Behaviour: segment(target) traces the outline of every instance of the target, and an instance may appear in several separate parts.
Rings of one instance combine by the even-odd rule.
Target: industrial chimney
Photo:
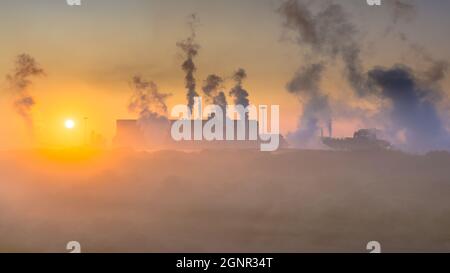
[[[333,136],[333,121],[331,117],[328,122],[328,129],[329,137],[332,138]]]

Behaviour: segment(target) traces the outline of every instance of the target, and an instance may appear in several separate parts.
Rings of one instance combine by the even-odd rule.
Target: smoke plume
[[[363,94],[365,91],[363,84],[365,80],[360,57],[360,47],[356,40],[357,31],[353,23],[348,20],[349,16],[344,10],[341,5],[330,2],[323,7],[314,15],[311,10],[310,2],[306,3],[303,1],[289,0],[282,3],[279,12],[282,16],[284,20],[284,26],[288,29],[296,32],[296,41],[302,48],[306,48],[311,52],[310,57],[315,57],[320,56],[322,62],[334,60],[336,57],[340,57],[344,64],[346,77],[349,83],[358,93]]]
[[[132,85],[134,92],[129,103],[128,108],[130,112],[140,113],[141,118],[146,113],[153,113],[157,115],[163,116],[167,115],[167,110],[166,99],[172,94],[160,93],[157,86],[154,82],[146,80],[139,76],[134,76],[132,80]]]
[[[392,1],[387,1],[387,5],[390,10],[392,14],[391,19],[392,17],[393,23],[394,25],[398,23],[401,20],[407,21],[411,21],[416,15],[417,11],[415,5],[402,0],[394,0]]]
[[[242,87],[243,80],[247,77],[246,71],[244,69],[240,68],[235,72],[233,76],[233,80],[235,81],[235,85],[231,90],[229,93],[230,96],[232,96],[234,101],[235,105],[242,105],[245,109],[249,104],[248,96],[249,96],[248,92]]]
[[[172,94],[160,93],[157,86],[154,82],[145,80],[139,76],[135,76],[132,80],[131,84],[134,91],[128,106],[128,110],[139,115],[138,124],[147,136],[154,141],[158,139],[164,140],[166,130],[164,129],[169,127],[169,121],[167,118],[167,110],[166,99]]]
[[[185,80],[185,86],[187,90],[187,94],[188,106],[191,110],[194,104],[194,97],[198,96],[198,93],[196,91],[196,82],[194,74],[195,74],[196,68],[194,61],[194,59],[197,55],[200,47],[195,41],[196,35],[196,25],[198,22],[196,14],[192,14],[189,19],[188,25],[189,25],[191,32],[190,36],[186,39],[177,43],[177,45],[182,51],[186,60],[182,64],[182,70],[186,73]]]
[[[322,79],[322,74],[325,68],[322,63],[315,63],[303,67],[299,70],[291,81],[287,84],[286,89],[291,93],[297,96],[303,105],[303,114],[299,122],[297,131],[288,135],[288,140],[297,147],[316,147],[321,144],[316,140],[318,135],[324,122],[330,120],[331,116],[331,112],[327,94],[323,94],[320,89],[320,83]]]
[[[32,83],[31,78],[39,76],[45,75],[44,71],[35,60],[34,58],[27,54],[18,55],[15,61],[15,67],[13,72],[6,77],[11,89],[15,95],[14,107],[16,112],[23,118],[27,126],[31,134],[33,130],[32,108],[36,103],[34,98],[29,92],[29,88]]]
[[[391,135],[401,135],[403,139],[399,145],[410,151],[423,152],[431,150],[446,149],[450,149],[450,141],[449,136],[438,113],[434,96],[438,91],[433,89],[428,85],[424,86],[420,84],[419,76],[409,67],[402,65],[398,65],[388,69],[384,68],[375,68],[369,71],[369,77],[370,83],[378,89],[380,97],[387,99],[392,103],[389,114],[391,123],[389,128]],[[437,71],[432,71],[437,75],[432,75],[433,78],[440,77],[443,72],[441,66]]]
[[[208,99],[214,104],[219,106],[224,110],[226,109],[227,103],[226,97],[223,91],[219,91],[219,89],[223,83],[223,79],[215,74],[210,74],[204,82],[203,91],[207,98]]]
[[[427,49],[422,46],[415,43],[409,41],[408,37],[405,34],[403,40],[410,48],[415,56],[422,60],[429,65],[429,69],[423,72],[422,80],[428,84],[432,84],[437,83],[444,79],[449,69],[449,65],[448,61],[444,60],[438,60],[433,57]]]
[[[328,96],[319,88],[323,73],[329,62],[333,61],[338,57],[342,60],[345,67],[344,72],[349,83],[358,94],[364,95],[366,82],[360,58],[360,50],[355,38],[357,28],[348,20],[348,16],[339,4],[329,3],[315,14],[311,11],[310,4],[303,1],[289,0],[282,3],[278,11],[284,19],[284,26],[296,34],[296,42],[302,49],[306,49],[306,58],[308,62],[301,67],[286,86],[288,92],[297,95],[303,106],[303,112],[296,132],[289,134],[288,138],[293,145],[301,147],[316,147],[320,145],[318,138],[322,125],[331,120],[331,110]]]
[[[427,71],[419,73],[405,65],[397,65],[391,68],[385,68],[375,67],[368,72],[364,71],[361,59],[361,46],[357,38],[357,29],[341,6],[332,2],[328,2],[317,9],[312,8],[312,1],[288,0],[280,5],[279,12],[284,20],[284,26],[296,34],[296,41],[305,53],[308,63],[301,68],[287,85],[287,91],[299,97],[303,104],[303,112],[298,131],[289,135],[291,142],[307,143],[308,138],[315,138],[319,129],[318,124],[325,119],[329,119],[330,105],[328,98],[319,88],[322,72],[326,66],[338,58],[342,60],[347,81],[360,99],[366,99],[369,95],[389,104],[389,109],[379,109],[387,112],[389,120],[384,122],[387,126],[388,133],[394,139],[402,138],[400,146],[411,151],[426,151],[432,149],[446,149],[450,147],[448,134],[438,113],[437,101],[442,94],[439,89],[439,82],[445,77],[449,66],[446,61],[438,61],[431,57],[425,49],[417,46],[413,47],[419,57],[431,64]],[[411,20],[416,12],[415,5],[399,0],[387,2],[392,11],[393,26],[400,20]]]

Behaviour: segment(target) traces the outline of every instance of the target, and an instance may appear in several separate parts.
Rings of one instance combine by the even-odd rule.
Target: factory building
[[[133,119],[116,120],[116,134],[113,140],[113,146],[119,148],[150,149],[256,149],[260,149],[261,140],[258,132],[256,139],[252,138],[250,128],[255,128],[257,133],[259,128],[257,120],[246,120],[245,125],[245,129],[243,132],[243,137],[238,138],[238,126],[243,126],[236,120],[231,121],[234,128],[234,140],[216,140],[211,141],[205,140],[189,140],[175,141],[171,136],[171,130],[172,124],[178,120],[171,120],[163,122],[161,120],[153,121],[147,121],[143,122]],[[286,143],[280,134],[280,147],[285,147]],[[209,120],[201,120],[202,129]],[[193,128],[196,121],[191,120],[191,128]],[[224,139],[226,135],[226,128],[223,127]],[[191,139],[194,139],[194,134],[192,129]]]

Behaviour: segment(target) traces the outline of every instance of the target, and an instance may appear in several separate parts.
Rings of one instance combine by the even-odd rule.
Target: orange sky
[[[195,11],[202,22],[198,28],[198,42],[202,47],[196,62],[198,69],[196,85],[200,86],[208,74],[214,73],[228,78],[238,67],[246,68],[249,77],[244,84],[250,95],[250,101],[254,104],[279,104],[281,113],[281,128],[283,133],[296,129],[301,107],[296,98],[285,91],[285,86],[302,62],[301,48],[285,40],[279,16],[275,11],[278,2],[269,0],[229,1],[192,1],[145,1],[141,0],[123,1],[84,1],[81,8],[67,7],[63,1],[41,1],[6,1],[0,12],[3,22],[0,26],[0,33],[3,37],[0,46],[0,75],[7,75],[13,68],[15,55],[26,52],[34,57],[45,70],[48,75],[34,80],[30,92],[35,96],[37,104],[33,111],[36,128],[37,144],[46,146],[75,145],[83,141],[83,118],[88,116],[88,131],[94,130],[110,140],[114,135],[116,118],[133,118],[126,108],[131,92],[128,82],[134,74],[138,74],[157,83],[161,91],[174,94],[169,100],[169,106],[185,102],[184,75],[180,67],[182,59],[175,43],[190,34],[186,24],[186,16]],[[376,64],[388,65],[408,58],[412,53],[400,48],[401,44],[396,37],[383,36],[383,11],[374,11],[354,1],[348,5],[356,23],[361,26],[360,37],[365,40],[364,64],[368,66]],[[448,58],[449,35],[442,35],[435,30],[448,32],[448,28],[443,29],[442,24],[450,25],[450,20],[430,15],[440,12],[429,5],[423,9],[423,15],[413,23],[401,26],[405,32],[418,31],[418,35],[413,35],[415,42],[422,44],[438,56]],[[0,150],[25,146],[29,143],[24,123],[11,107],[13,96],[7,92],[2,92],[0,96],[1,115],[0,120]],[[354,100],[348,96],[348,88],[339,71],[329,71],[323,88],[339,100]],[[356,119],[341,120],[336,126],[337,135],[347,135],[360,125]],[[79,126],[73,131],[66,131],[63,126],[66,118],[73,118]],[[225,87],[230,88],[233,82],[228,81]],[[2,81],[1,86],[5,89],[6,83]],[[445,85],[450,86],[448,78]]]

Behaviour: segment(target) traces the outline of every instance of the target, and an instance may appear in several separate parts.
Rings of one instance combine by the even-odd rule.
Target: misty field
[[[378,240],[385,252],[408,251],[450,251],[450,153],[438,153],[416,156],[395,152],[371,153],[367,152],[287,151],[268,153],[249,151],[217,151],[183,152],[172,151],[140,152],[120,150],[84,154],[56,152],[3,152],[0,157],[0,252],[66,252],[65,247],[68,241],[80,241],[83,252],[319,252],[366,252],[367,241]]]

